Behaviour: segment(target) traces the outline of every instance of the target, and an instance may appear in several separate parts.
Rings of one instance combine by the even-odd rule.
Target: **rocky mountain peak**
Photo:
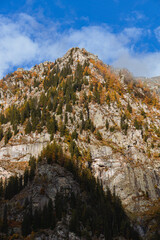
[[[61,58],[60,57],[61,61],[64,61],[62,60],[68,58],[72,57],[75,61],[79,61],[83,64],[85,60],[92,58],[92,59],[97,60],[98,60],[98,56],[95,55],[89,52],[84,48],[81,49],[77,47],[69,49],[65,55]]]
[[[77,47],[73,48],[72,48],[68,50],[66,54],[62,57],[57,59],[56,62],[56,64],[57,62],[60,68],[61,69],[68,64],[70,64],[73,68],[74,70],[78,62],[82,64],[82,65],[87,61],[90,59],[92,59],[96,61],[98,60],[98,56],[95,55],[88,52],[83,48],[81,49]]]

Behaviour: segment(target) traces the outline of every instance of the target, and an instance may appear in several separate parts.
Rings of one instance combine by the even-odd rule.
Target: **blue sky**
[[[0,77],[14,70],[18,67],[23,67],[27,69],[38,63],[48,60],[53,61],[57,58],[62,56],[69,48],[78,46],[98,55],[105,63],[110,64],[116,67],[127,68],[136,76],[147,76],[147,77],[160,75],[160,0],[154,0],[129,1],[123,0],[92,0],[87,1],[57,0],[20,0],[1,0],[0,7]]]

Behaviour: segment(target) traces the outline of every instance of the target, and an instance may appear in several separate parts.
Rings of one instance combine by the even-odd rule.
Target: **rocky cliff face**
[[[1,80],[1,113],[6,116],[9,111],[9,106],[14,104],[21,112],[24,108],[26,101],[36,97],[37,105],[34,106],[35,110],[40,106],[41,118],[37,121],[37,125],[31,133],[25,133],[25,129],[29,118],[32,122],[33,116],[29,115],[17,125],[19,132],[12,136],[6,144],[3,137],[0,143],[0,176],[7,177],[16,172],[21,173],[26,165],[31,155],[38,156],[47,143],[54,140],[62,145],[68,155],[72,136],[75,129],[79,137],[73,138],[81,155],[78,159],[88,164],[94,175],[100,179],[105,189],[108,187],[120,197],[125,208],[133,214],[138,216],[151,211],[154,205],[158,203],[160,196],[160,112],[159,98],[156,95],[140,82],[130,78],[130,76],[124,72],[115,73],[110,67],[102,63],[98,58],[92,54],[88,53],[85,49],[73,48],[68,51],[64,57],[60,58],[54,63],[48,62],[35,66],[29,71],[19,70]],[[41,132],[37,126],[41,121],[50,121],[42,118],[44,110],[43,103],[46,107],[45,115],[48,111],[51,117],[54,116],[58,125],[58,130],[52,134],[47,124],[41,124]],[[9,126],[13,129],[9,119],[7,124],[1,121],[5,134]],[[53,106],[57,100],[56,111]],[[90,160],[88,160],[88,151],[90,154]],[[65,129],[61,128],[65,123]]]
[[[34,133],[29,136],[25,135],[25,133],[22,134],[22,132],[12,137],[7,145],[3,144],[1,145],[0,154],[0,163],[1,169],[0,173],[2,178],[8,177],[15,174],[15,173],[20,174],[22,174],[31,156],[33,156],[38,157],[38,156],[46,145],[49,143],[50,139],[50,135],[46,132],[44,131],[43,133],[39,134]]]

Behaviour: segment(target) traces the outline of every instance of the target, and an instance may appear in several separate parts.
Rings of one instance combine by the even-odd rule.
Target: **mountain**
[[[22,175],[27,166],[31,156],[38,157],[47,144],[55,142],[60,146],[66,157],[76,162],[78,167],[89,170],[102,186],[106,193],[109,188],[113,196],[117,195],[121,200],[123,206],[133,225],[144,239],[152,239],[159,235],[160,207],[160,170],[160,103],[158,95],[142,80],[135,79],[127,70],[116,70],[105,64],[94,55],[84,49],[72,48],[61,58],[57,59],[55,63],[45,62],[35,66],[29,72],[21,68],[3,78],[0,82],[0,101],[1,107],[0,120],[1,124],[0,133],[0,176],[4,179],[14,175]],[[22,190],[24,195],[27,195],[29,185]],[[30,187],[34,193],[36,187]],[[20,199],[19,192],[16,197]],[[43,165],[47,164],[42,159]],[[40,171],[38,166],[35,171]],[[127,239],[127,235],[122,235]]]

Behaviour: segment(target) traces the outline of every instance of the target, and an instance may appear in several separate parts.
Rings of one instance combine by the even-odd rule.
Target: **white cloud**
[[[138,11],[132,11],[131,14],[130,12],[128,16],[125,16],[125,20],[128,22],[129,22],[133,23],[134,21],[134,23],[146,20],[147,18],[144,14]]]
[[[158,51],[157,53],[143,54],[138,54],[134,56],[133,56],[129,53],[124,54],[113,63],[113,64],[115,67],[124,68],[124,67],[128,69],[136,76],[144,76],[148,77],[159,76],[160,74],[160,54]]]
[[[119,35],[120,39],[121,37],[121,42],[123,39],[123,43],[127,44],[128,43],[131,41],[133,41],[134,44],[136,40],[137,41],[138,41],[144,32],[145,31],[141,28],[137,28],[134,27],[130,28],[125,28]]]
[[[86,50],[98,55],[102,60],[117,67],[123,67],[127,68],[136,75],[141,76],[153,76],[160,75],[160,52],[146,54],[142,53],[137,54],[134,49],[134,44],[140,40],[145,33],[143,29],[137,28],[126,28],[121,32],[117,34],[113,33],[111,29],[106,25],[100,26],[92,26],[84,27],[78,30],[74,29],[69,29],[62,32],[57,28],[61,25],[58,23],[49,23],[48,26],[39,23],[32,17],[26,14],[20,14],[11,19],[1,16],[0,17],[0,30],[1,34],[0,43],[0,78],[16,67],[21,67],[25,66],[30,67],[35,64],[48,60],[53,61],[57,58],[62,56],[69,48],[78,46],[86,48]]]
[[[158,27],[154,30],[154,32],[156,37],[159,42],[160,42],[160,26]]]

